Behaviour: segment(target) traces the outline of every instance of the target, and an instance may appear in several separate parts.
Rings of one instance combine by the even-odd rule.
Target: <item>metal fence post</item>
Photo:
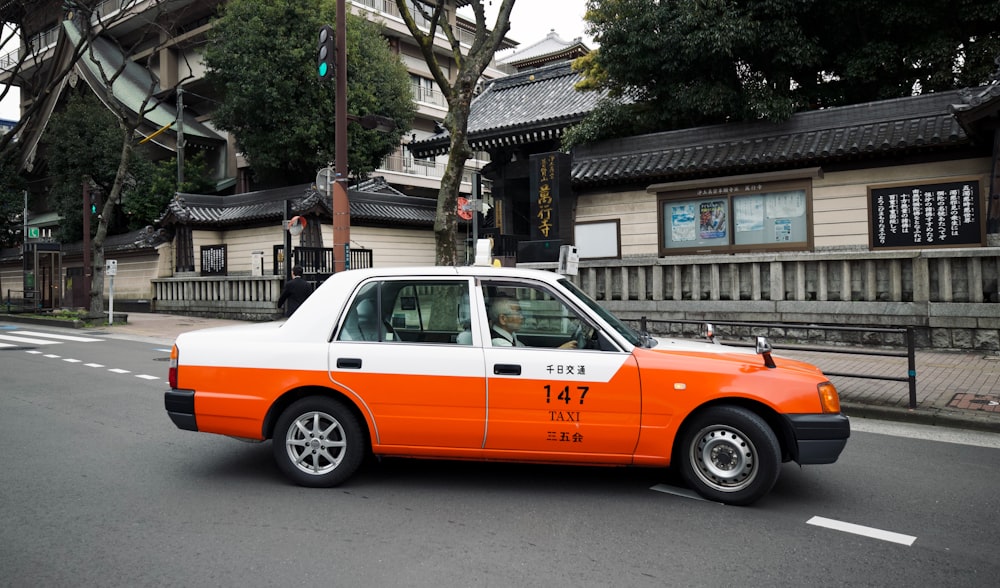
[[[916,381],[915,346],[913,327],[906,327],[908,371],[909,401],[909,407],[911,410],[917,408]]]

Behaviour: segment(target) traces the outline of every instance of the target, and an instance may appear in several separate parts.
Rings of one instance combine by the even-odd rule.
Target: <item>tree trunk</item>
[[[454,266],[459,264],[457,245],[458,225],[457,202],[464,173],[465,162],[472,156],[467,144],[467,130],[471,99],[465,100],[459,97],[452,101],[445,123],[450,133],[450,145],[448,161],[442,179],[437,204],[437,208],[434,228],[436,249],[436,265]],[[456,93],[464,90],[457,84],[452,88]]]
[[[92,272],[91,289],[89,293],[89,307],[88,316],[92,319],[104,318],[104,292],[105,260],[104,243],[106,239],[108,230],[108,223],[120,199],[133,151],[134,129],[126,129],[123,139],[122,151],[119,165],[111,192],[105,199],[95,235],[91,242],[92,256]]]

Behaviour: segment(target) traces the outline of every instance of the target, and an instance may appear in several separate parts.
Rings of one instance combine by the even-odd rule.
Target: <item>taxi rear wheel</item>
[[[681,472],[684,479],[694,490],[707,499],[734,505],[751,504],[769,492],[778,478],[781,462],[780,445],[773,431],[761,417],[746,409],[732,406],[715,406],[698,415],[686,427],[681,449]]]
[[[339,401],[324,397],[308,397],[295,402],[285,410],[277,421],[272,442],[275,460],[282,472],[298,485],[309,487],[330,487],[338,485],[350,477],[361,464],[364,454],[363,433],[354,414]]]

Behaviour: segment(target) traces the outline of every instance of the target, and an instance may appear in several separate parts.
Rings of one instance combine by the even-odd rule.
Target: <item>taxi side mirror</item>
[[[772,348],[765,336],[756,336],[756,347],[755,349],[757,354],[763,357],[765,366],[772,369],[776,367],[776,365],[771,355]]]

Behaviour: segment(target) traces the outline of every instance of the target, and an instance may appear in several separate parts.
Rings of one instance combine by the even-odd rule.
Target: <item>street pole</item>
[[[90,296],[92,277],[90,239],[90,221],[91,213],[90,190],[89,181],[84,180],[83,185],[83,281],[85,304],[76,306],[83,306],[90,309]]]
[[[177,123],[176,151],[177,155],[177,189],[179,192],[184,181],[184,141],[183,114],[184,107],[183,98],[183,91],[182,87],[178,85],[177,90],[177,115],[176,119]]]
[[[346,15],[345,0],[337,0],[335,33],[336,41],[335,136],[335,175],[332,192],[333,228],[333,248],[334,268],[336,272],[343,271],[346,267],[350,234],[350,215],[347,179],[347,63],[346,54]]]

